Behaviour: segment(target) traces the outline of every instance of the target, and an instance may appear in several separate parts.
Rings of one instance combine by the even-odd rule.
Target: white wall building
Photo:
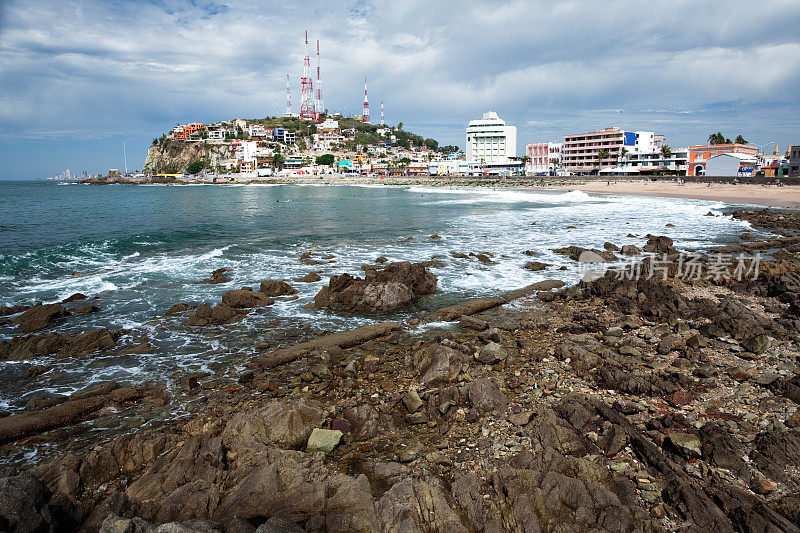
[[[706,160],[706,170],[705,175],[710,176],[718,176],[733,177],[751,175],[757,163],[757,157],[746,154],[729,152],[714,156]]]
[[[468,161],[491,163],[505,163],[511,158],[516,157],[516,127],[507,125],[495,112],[491,111],[483,114],[482,119],[473,120],[469,122],[466,131],[466,157]]]

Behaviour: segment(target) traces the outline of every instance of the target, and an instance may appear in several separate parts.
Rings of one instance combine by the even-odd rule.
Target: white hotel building
[[[482,119],[470,121],[466,130],[466,157],[467,161],[489,164],[494,163],[508,163],[510,159],[516,157],[516,140],[517,134],[515,126],[508,126],[493,110],[483,114]]]

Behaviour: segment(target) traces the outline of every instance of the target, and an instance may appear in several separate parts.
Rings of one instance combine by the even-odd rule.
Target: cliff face
[[[223,160],[232,158],[235,150],[229,145],[221,145],[201,143],[190,143],[166,141],[162,144],[153,145],[149,147],[147,156],[143,169],[143,173],[183,173],[189,164],[197,160],[206,160],[210,166],[221,164]]]

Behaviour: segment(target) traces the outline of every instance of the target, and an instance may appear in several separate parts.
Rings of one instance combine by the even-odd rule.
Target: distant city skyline
[[[368,77],[370,101],[385,103],[386,122],[464,149],[466,124],[491,109],[517,130],[517,155],[531,142],[561,140],[563,135],[614,126],[663,134],[673,148],[705,142],[710,133],[720,131],[731,139],[740,134],[758,147],[776,141],[782,150],[800,142],[800,36],[800,3],[788,0],[767,0],[758,4],[736,0],[721,5],[684,0],[657,3],[616,0],[600,3],[583,0],[564,2],[535,1],[489,4],[482,2],[310,2],[301,7],[285,3],[236,1],[215,3],[193,0],[30,2],[6,0],[0,6],[0,179],[47,177],[69,169],[75,174],[123,167],[123,141],[127,145],[128,169],[141,168],[151,141],[179,123],[283,115],[287,72],[290,76],[293,108],[299,110],[305,31],[320,42],[324,96],[328,110],[354,116],[362,113],[364,76]]]

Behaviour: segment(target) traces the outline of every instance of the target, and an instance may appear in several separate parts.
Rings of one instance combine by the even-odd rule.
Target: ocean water
[[[390,260],[424,261],[438,256],[446,265],[432,270],[439,277],[438,292],[393,319],[470,297],[487,296],[549,278],[578,281],[577,264],[552,252],[551,248],[573,245],[601,248],[604,242],[643,245],[646,233],[670,235],[682,247],[700,249],[723,242],[735,242],[748,225],[725,218],[703,216],[710,210],[719,211],[725,205],[700,201],[589,195],[579,191],[505,190],[434,187],[252,185],[166,186],[97,186],[32,182],[0,182],[0,305],[56,302],[81,291],[102,311],[66,319],[55,330],[74,333],[97,327],[129,329],[119,345],[147,340],[156,347],[153,354],[124,356],[108,355],[61,361],[52,357],[20,362],[0,362],[0,410],[19,410],[32,395],[69,393],[96,382],[115,380],[125,384],[155,384],[172,388],[176,378],[186,371],[207,371],[216,376],[237,374],[256,352],[257,343],[283,346],[323,332],[335,331],[387,318],[342,315],[305,308],[330,275],[348,272],[358,276],[362,265],[384,255]],[[298,299],[278,298],[274,306],[253,310],[242,322],[229,326],[189,328],[186,315],[158,319],[174,302],[217,303],[225,291],[247,285],[257,289],[261,279],[284,279],[301,292]],[[484,265],[474,259],[453,259],[451,252],[491,252],[496,264]],[[230,267],[231,282],[219,285],[204,283],[213,269]],[[54,369],[34,379],[23,378],[28,368],[42,363]],[[329,263],[309,267],[298,259],[306,251],[318,260],[333,255]],[[522,267],[530,259],[555,265],[542,272],[530,272]],[[8,321],[0,322],[0,340],[15,336],[15,328]],[[309,271],[318,271],[324,280],[316,283],[298,283]],[[524,255],[525,250],[535,251],[536,257]]]

